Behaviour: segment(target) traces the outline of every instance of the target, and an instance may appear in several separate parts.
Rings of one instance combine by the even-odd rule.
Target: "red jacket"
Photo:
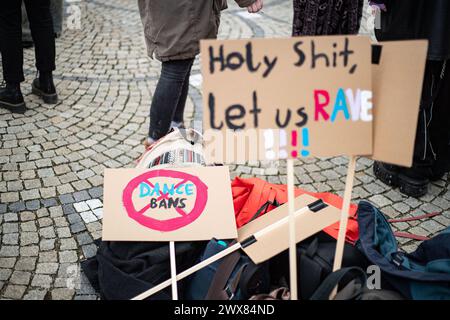
[[[248,223],[258,210],[268,201],[272,202],[275,200],[280,204],[287,202],[287,186],[283,185],[271,184],[258,178],[252,178],[244,179],[237,177],[231,182],[236,222],[238,228]],[[335,194],[329,193],[316,193],[310,192],[296,187],[295,192],[296,197],[302,194],[307,194],[323,200],[327,203],[340,209],[342,208],[343,199]],[[350,208],[346,237],[347,242],[354,244],[358,237],[358,226],[356,216],[357,205],[351,203]],[[322,230],[336,239],[338,235],[339,222],[338,222]],[[269,205],[267,212],[274,208],[274,206]]]

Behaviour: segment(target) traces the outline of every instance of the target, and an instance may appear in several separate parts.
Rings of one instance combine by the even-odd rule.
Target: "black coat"
[[[357,34],[360,26],[364,1],[362,0],[293,0],[294,17],[293,18],[293,36],[321,35]]]
[[[429,44],[428,59],[433,60],[445,60],[450,59],[450,0],[379,0],[373,2],[385,3],[388,12],[382,12],[381,19],[381,30],[375,30],[378,40],[386,41],[390,40],[417,39],[429,39]]]

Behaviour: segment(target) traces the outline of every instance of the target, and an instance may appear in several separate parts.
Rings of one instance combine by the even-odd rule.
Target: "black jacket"
[[[429,44],[428,59],[433,60],[445,60],[450,59],[450,0],[378,0],[372,2],[379,3],[384,3],[387,8],[387,12],[382,12],[381,19],[381,30],[376,30],[377,39],[382,41],[410,39],[429,39]]]

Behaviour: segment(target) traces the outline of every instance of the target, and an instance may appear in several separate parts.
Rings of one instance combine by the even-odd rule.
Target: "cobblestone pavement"
[[[57,42],[57,68],[55,78],[61,102],[55,106],[43,104],[30,93],[30,84],[34,74],[34,50],[25,50],[26,81],[22,87],[29,110],[22,116],[0,109],[0,299],[94,299],[98,298],[84,276],[79,277],[79,262],[94,255],[96,251],[93,241],[101,237],[103,168],[108,167],[130,167],[143,149],[139,143],[147,132],[149,105],[159,72],[159,62],[147,58],[141,25],[135,1],[117,0],[91,0],[82,9],[82,30],[67,30]],[[450,197],[448,178],[432,183],[429,194],[420,199],[408,198],[374,179],[370,159],[358,159],[353,200],[367,199],[379,206],[390,217],[402,217],[433,212],[446,212],[428,221],[394,224],[395,229],[431,236],[450,224]],[[235,38],[289,36],[291,29],[291,2],[284,0],[266,0],[263,14],[251,16],[233,5],[223,14],[220,38]],[[296,162],[296,182],[301,187],[310,190],[343,193],[347,159],[339,158],[313,159]],[[233,166],[232,175],[244,177],[257,176],[275,183],[285,183],[285,163],[257,163]],[[186,116],[197,127],[201,118],[201,78],[197,61],[193,69]],[[406,251],[413,250],[418,242],[398,239]]]

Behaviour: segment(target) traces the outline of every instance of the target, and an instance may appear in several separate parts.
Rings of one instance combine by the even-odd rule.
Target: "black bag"
[[[337,240],[322,231],[302,241],[297,244],[298,288],[298,293],[299,299],[309,299],[328,275],[332,272]],[[358,267],[366,269],[368,265],[368,262],[358,249],[351,244],[345,243],[342,263],[342,267]],[[271,277],[275,279],[284,276],[288,279],[289,275],[288,250],[270,260]],[[345,275],[341,282],[344,286],[352,279],[351,275]]]
[[[344,268],[332,273],[327,276],[311,297],[310,300],[328,300],[333,290],[343,284],[343,279],[350,277],[352,280],[344,287],[339,290],[333,300],[404,300],[405,298],[395,291],[376,289],[368,289],[366,284],[367,278],[366,273],[361,268],[353,267],[348,268]]]
[[[96,291],[100,293],[102,299],[109,300],[117,300],[130,299],[170,278],[170,267],[169,246],[168,242],[137,242],[103,241],[97,240],[98,250],[96,256],[82,262],[81,266],[86,276]],[[193,265],[200,255],[206,242],[176,242],[176,258],[177,270],[180,272]],[[172,300],[170,287],[150,297],[151,300]],[[178,282],[179,296],[183,298],[184,281]]]

